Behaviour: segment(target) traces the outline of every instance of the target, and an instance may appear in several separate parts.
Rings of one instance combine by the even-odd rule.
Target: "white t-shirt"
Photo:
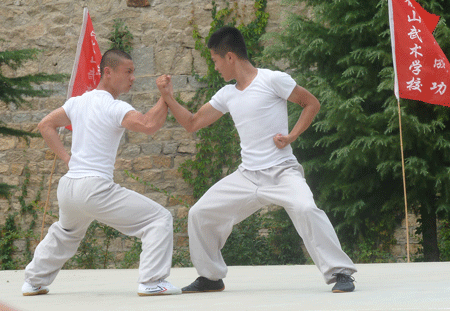
[[[241,147],[242,167],[248,170],[259,170],[269,168],[290,159],[296,159],[290,145],[278,150],[272,138],[277,134],[288,135],[288,127],[287,98],[291,95],[296,83],[287,73],[265,69],[258,69],[257,75],[249,86],[243,91],[238,90],[235,85],[226,85],[211,98],[210,103],[214,108],[225,114],[229,112],[234,122],[240,137]]]
[[[93,90],[82,95],[68,99],[62,107],[71,121],[73,133],[72,138],[71,158],[69,162],[69,170],[66,176],[72,178],[81,178],[91,176],[97,176],[112,180],[117,151],[121,138],[125,130],[121,125],[123,119],[126,113],[135,109],[129,104],[120,100],[115,100],[109,92],[101,90]]]

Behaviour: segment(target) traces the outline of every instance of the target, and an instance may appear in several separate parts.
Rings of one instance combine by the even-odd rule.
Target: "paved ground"
[[[23,271],[0,271],[0,311],[54,311],[58,310],[69,311],[156,310],[160,311],[169,310],[197,311],[206,310],[258,311],[287,310],[437,310],[450,310],[450,262],[438,263],[358,264],[356,291],[352,293],[338,294],[331,293],[331,286],[325,284],[320,274],[315,266],[283,266],[229,267],[229,273],[225,281],[226,289],[221,293],[187,294],[172,296],[141,297],[137,295],[137,270],[62,270],[51,287],[48,295],[23,297],[20,290],[23,282]],[[168,280],[181,287],[190,283],[198,276],[193,268],[174,268]]]

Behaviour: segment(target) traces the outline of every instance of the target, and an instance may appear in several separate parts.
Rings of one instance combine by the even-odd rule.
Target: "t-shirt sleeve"
[[[286,100],[288,99],[297,84],[293,78],[289,75],[283,72],[278,71],[274,71],[271,80],[272,86],[278,96]]]
[[[113,119],[116,126],[120,127],[122,126],[121,124],[126,114],[130,111],[134,111],[135,109],[129,104],[125,102],[120,100],[116,100],[111,111],[111,115]]]
[[[227,102],[225,98],[225,87],[221,88],[211,99],[209,102],[213,108],[214,108],[224,114],[225,114],[230,111],[229,110],[226,104]]]
[[[69,119],[71,120],[71,116],[72,112],[73,104],[75,102],[75,98],[77,97],[71,97],[66,101],[62,107],[64,110]]]

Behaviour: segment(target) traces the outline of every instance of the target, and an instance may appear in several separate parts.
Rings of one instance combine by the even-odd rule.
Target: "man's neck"
[[[102,90],[107,92],[111,94],[115,100],[116,99],[118,98],[120,94],[117,93],[117,90],[109,86],[108,85],[108,84],[101,80],[96,89],[98,90]]]
[[[236,88],[241,91],[242,91],[248,87],[252,82],[255,78],[258,72],[258,69],[253,66],[249,61],[242,61],[236,73]]]

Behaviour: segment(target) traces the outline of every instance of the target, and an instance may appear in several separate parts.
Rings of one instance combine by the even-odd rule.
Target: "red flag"
[[[447,58],[433,37],[432,32],[436,26],[439,20],[439,16],[431,14],[424,10],[418,3],[413,0],[389,0],[389,13],[392,47],[395,75],[395,94],[397,98],[402,98],[422,101],[428,103],[446,106],[450,106],[450,64]]]
[[[83,18],[83,22],[81,31],[77,46],[76,56],[68,89],[67,99],[68,98],[81,95],[88,91],[96,88],[100,80],[100,64],[102,55],[101,54],[88,10],[84,7]],[[66,127],[71,131],[71,126]]]
[[[412,14],[418,14],[421,18],[430,32],[433,33],[439,21],[440,17],[434,14],[428,12],[419,5],[416,1],[412,0],[410,1],[405,1],[405,2],[409,7],[413,7],[416,13],[413,12]]]

